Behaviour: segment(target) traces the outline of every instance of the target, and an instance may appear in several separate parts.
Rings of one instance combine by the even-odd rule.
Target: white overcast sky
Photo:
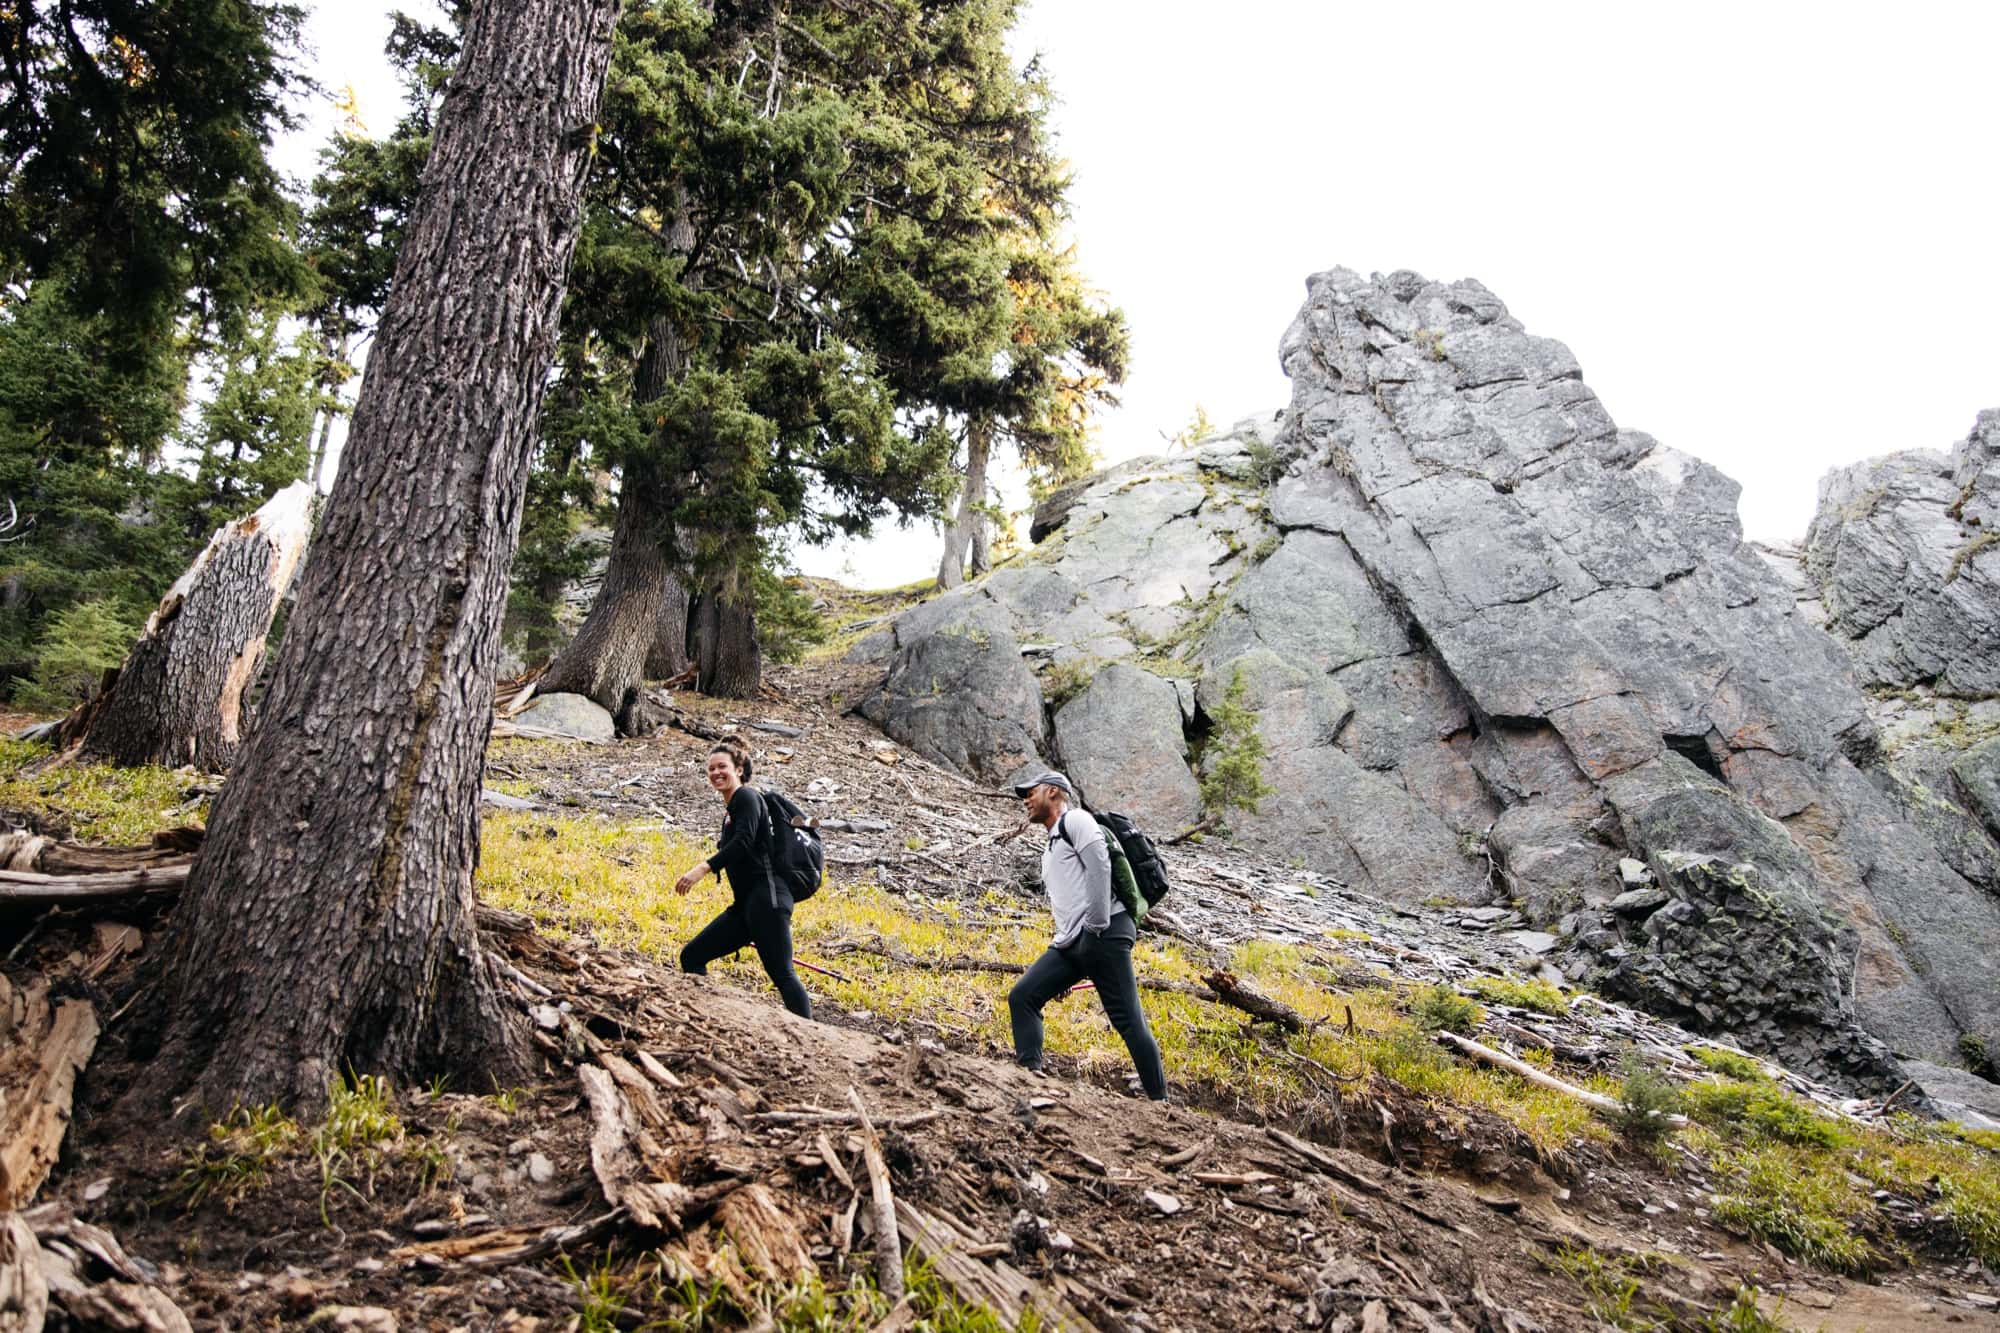
[[[1283,406],[1290,396],[1275,351],[1311,273],[1335,266],[1481,280],[1534,332],[1565,341],[1617,423],[1708,460],[1742,483],[1745,530],[1758,539],[1802,536],[1827,468],[1896,449],[1951,446],[2000,395],[2000,190],[1993,61],[2000,48],[2000,5],[1988,3],[1511,3],[1428,0],[1423,4],[1033,0],[1015,43],[1023,57],[1038,51],[1059,98],[1053,125],[1075,172],[1072,229],[1086,273],[1129,316],[1134,370],[1097,440],[1107,462],[1154,450],[1201,405],[1218,424]],[[397,93],[379,52],[388,21],[379,0],[320,0],[311,21],[318,76],[331,87],[354,84],[371,130],[391,127]],[[910,531],[837,552],[801,553],[802,567],[884,586],[934,571],[937,547],[929,531]],[[313,144],[302,140],[286,161],[304,170]]]

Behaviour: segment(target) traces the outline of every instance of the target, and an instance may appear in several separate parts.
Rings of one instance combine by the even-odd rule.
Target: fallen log
[[[1606,1115],[1619,1116],[1626,1110],[1616,1099],[1572,1085],[1529,1064],[1475,1041],[1449,1032],[1439,1031],[1434,1035],[1440,1043],[1480,1061],[1505,1070],[1539,1087],[1571,1097]],[[1682,1127],[1690,1123],[1684,1115],[1661,1115],[1655,1111],[1653,1116],[1669,1126]]]
[[[1293,1008],[1265,994],[1250,982],[1226,970],[1218,969],[1203,977],[1220,1002],[1239,1009],[1251,1016],[1253,1020],[1272,1023],[1289,1034],[1304,1031],[1308,1025],[1307,1020]]]
[[[26,1019],[8,1034],[4,1048],[31,1058],[24,1081],[8,1090],[0,1107],[0,1210],[25,1207],[33,1198],[53,1166],[70,1121],[75,1080],[92,1055],[100,1029],[94,1009],[86,1000],[65,1000],[50,1013],[44,986],[26,993]]]
[[[740,1259],[752,1274],[768,1283],[794,1287],[800,1286],[817,1276],[817,1267],[801,1229],[768,1186],[754,1182],[730,1194],[716,1208],[716,1220],[724,1235],[734,1243]]]
[[[577,1071],[590,1106],[592,1122],[591,1164],[608,1204],[628,1212],[638,1224],[655,1230],[678,1231],[692,1199],[689,1190],[676,1183],[648,1178],[650,1173],[638,1140],[641,1132],[637,1115],[610,1073],[594,1065],[581,1065]]]

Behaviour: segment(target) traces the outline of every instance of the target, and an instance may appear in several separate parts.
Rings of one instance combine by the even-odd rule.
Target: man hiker
[[[1148,1098],[1164,1101],[1167,1089],[1160,1053],[1142,1012],[1131,957],[1137,931],[1131,916],[1114,897],[1110,856],[1103,829],[1087,812],[1071,807],[1074,790],[1064,774],[1049,772],[1014,789],[1024,801],[1028,820],[1049,830],[1040,870],[1056,926],[1052,944],[1009,991],[1008,1000],[1017,1061],[1028,1069],[1041,1070],[1044,1033],[1041,1010],[1084,978],[1092,981],[1110,1023],[1126,1043]]]

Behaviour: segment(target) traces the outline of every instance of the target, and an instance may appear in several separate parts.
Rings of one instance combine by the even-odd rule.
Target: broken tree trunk
[[[224,526],[160,602],[122,665],[109,674],[98,696],[74,710],[54,733],[58,748],[80,747],[81,755],[125,766],[192,764],[208,772],[226,771],[232,764],[248,723],[245,697],[256,676],[277,607],[291,583],[307,546],[312,489],[305,481],[284,488],[255,513]]]

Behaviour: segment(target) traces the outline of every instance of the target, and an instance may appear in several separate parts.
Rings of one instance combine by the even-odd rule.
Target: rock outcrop
[[[1919,547],[1958,592],[1902,592],[1896,615],[1881,613],[1892,582],[1857,537],[1814,532],[1875,601],[1819,588],[1812,558],[1792,563],[1742,543],[1734,483],[1710,466],[1613,423],[1563,344],[1529,334],[1479,283],[1319,274],[1280,349],[1294,399],[1275,420],[1246,423],[1180,457],[1131,462],[1055,498],[1036,514],[1042,545],[986,579],[910,613],[854,652],[891,668],[882,692],[909,708],[925,686],[908,668],[938,618],[976,614],[1008,629],[1060,697],[1050,747],[1093,807],[1149,808],[1164,828],[1188,809],[1167,705],[1172,690],[1196,772],[1216,747],[1217,701],[1232,689],[1253,712],[1274,794],[1226,819],[1242,842],[1402,903],[1504,903],[1533,926],[1519,941],[1565,972],[1857,1086],[1881,1089],[1902,1078],[1894,1053],[1959,1064],[1964,1038],[2000,1049],[2000,902],[1982,890],[1975,849],[1948,861],[1884,759],[1884,740],[1837,633],[1857,615],[1882,637],[1881,662],[1930,664],[1968,693],[2000,666],[1995,634],[1950,637],[1932,603],[1960,629],[1977,625],[1990,558],[1943,542],[1926,516]],[[1908,494],[1982,522],[1991,449],[1909,483]],[[973,772],[975,748],[905,728],[877,708],[891,734]]]

